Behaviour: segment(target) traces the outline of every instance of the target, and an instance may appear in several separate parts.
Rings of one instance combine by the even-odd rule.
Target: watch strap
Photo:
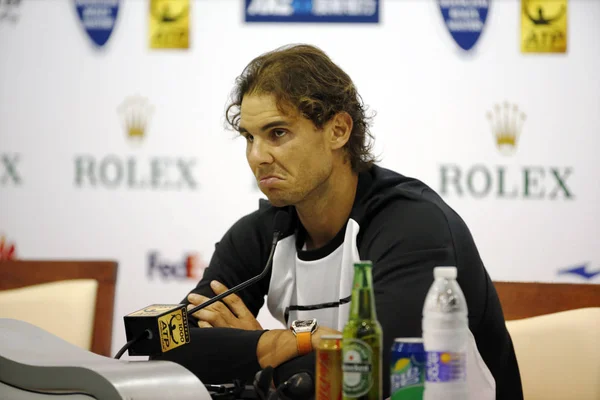
[[[296,338],[298,353],[300,356],[303,355],[310,353],[312,350],[312,343],[311,339],[312,333],[307,331],[308,332],[297,332],[296,334]]]

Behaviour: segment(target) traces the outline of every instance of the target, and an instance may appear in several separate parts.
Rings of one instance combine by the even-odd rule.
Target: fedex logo
[[[11,242],[7,241],[7,240],[4,235],[0,235],[0,261],[3,260],[10,260],[15,259],[16,255],[16,253],[15,244]]]
[[[199,280],[202,276],[205,268],[206,267],[199,254],[194,253],[186,254],[180,261],[169,261],[161,257],[158,251],[151,251],[148,255],[148,259],[147,274],[149,278],[158,277],[164,279],[184,280],[187,279]]]

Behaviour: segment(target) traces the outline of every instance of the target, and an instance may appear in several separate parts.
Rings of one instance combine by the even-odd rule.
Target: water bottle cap
[[[435,267],[434,270],[434,278],[436,279],[438,278],[455,279],[457,278],[457,268],[453,266],[445,266],[441,267]]]

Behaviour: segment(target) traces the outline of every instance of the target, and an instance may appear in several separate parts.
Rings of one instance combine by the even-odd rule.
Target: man
[[[443,265],[457,266],[459,283],[467,299],[471,337],[468,359],[468,380],[473,399],[523,399],[518,366],[497,295],[465,223],[434,191],[421,182],[377,166],[370,152],[371,139],[364,107],[351,79],[320,50],[312,46],[300,45],[282,48],[258,57],[249,64],[238,79],[227,114],[227,121],[247,142],[246,157],[262,191],[269,200],[233,225],[218,244],[203,278],[185,301],[191,307],[261,273],[268,259],[272,241],[274,216],[280,209],[290,214],[291,220],[276,248],[271,275],[241,292],[194,313],[191,345],[173,350],[163,356],[186,366],[206,382],[224,382],[236,377],[249,378],[260,369],[271,366],[290,371],[314,367],[313,349],[322,335],[341,331],[348,319],[354,261],[372,260],[377,317],[383,328],[383,371],[384,397],[389,396],[389,358],[392,341],[398,337],[420,337],[423,301],[433,280],[433,267]],[[289,329],[264,331],[255,318],[266,296],[270,312],[288,328],[295,321],[317,320],[319,326],[313,334],[296,334]]]

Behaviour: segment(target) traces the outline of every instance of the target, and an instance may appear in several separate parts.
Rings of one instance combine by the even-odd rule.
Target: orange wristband
[[[296,334],[296,339],[298,352],[300,356],[303,355],[310,353],[312,350],[312,345],[311,338],[312,334],[309,332],[300,332]]]

